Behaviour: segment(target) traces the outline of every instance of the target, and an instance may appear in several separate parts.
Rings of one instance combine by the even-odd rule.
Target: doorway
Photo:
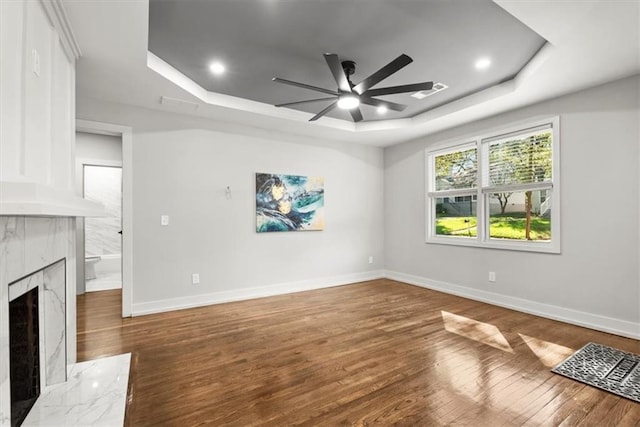
[[[132,313],[133,279],[133,238],[132,221],[133,217],[132,202],[132,137],[133,133],[131,127],[108,123],[76,119],[76,136],[78,132],[90,134],[117,137],[121,144],[120,155],[120,161],[116,163],[95,162],[90,159],[79,159],[80,153],[76,152],[76,175],[78,184],[83,174],[84,165],[119,166],[121,171],[121,229],[121,264],[121,285],[122,317],[130,317]],[[85,258],[84,243],[84,221],[88,218],[80,218],[76,221],[77,229],[77,260]],[[85,277],[85,262],[76,262],[78,294],[84,293]],[[82,194],[83,190],[79,185],[77,194]]]
[[[117,289],[122,289],[122,244],[121,240],[122,230],[122,168],[117,166],[83,164],[83,198],[100,203],[105,207],[107,215],[103,217],[85,217],[84,228],[85,291],[88,292]]]

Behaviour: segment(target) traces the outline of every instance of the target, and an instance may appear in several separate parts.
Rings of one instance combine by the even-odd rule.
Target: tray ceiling
[[[324,52],[336,53],[343,60],[354,60],[357,65],[353,80],[356,84],[404,52],[415,61],[375,86],[382,87],[429,81],[446,85],[447,89],[422,99],[413,98],[410,93],[384,96],[379,98],[409,106],[403,113],[390,111],[380,116],[372,106],[361,106],[365,121],[411,117],[511,79],[529,62],[545,43],[543,38],[490,0],[456,1],[375,0],[359,1],[330,0],[314,1],[265,0],[261,1],[218,0],[213,1],[151,0],[149,6],[149,50],[207,91],[272,105],[282,103],[324,97],[315,91],[274,83],[271,78],[277,77],[335,90],[336,84],[323,57]],[[317,113],[329,104],[325,101],[292,107],[310,113]],[[215,76],[209,70],[209,64],[215,60],[223,62],[227,69],[223,76]],[[328,116],[351,121],[351,117],[347,111],[336,109]],[[490,58],[491,66],[483,70],[476,69],[474,63],[481,58]]]

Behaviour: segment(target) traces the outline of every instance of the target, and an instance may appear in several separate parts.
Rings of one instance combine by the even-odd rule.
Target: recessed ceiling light
[[[211,73],[218,76],[224,74],[225,70],[225,68],[224,64],[218,61],[214,61],[216,62],[212,62],[209,66],[209,71],[210,69]]]
[[[488,68],[491,64],[491,60],[488,58],[484,57],[479,59],[475,62],[475,68],[478,70],[484,70]]]
[[[358,107],[360,102],[359,101],[358,97],[350,94],[348,95],[344,95],[339,98],[337,105],[339,108],[349,110]]]
[[[387,113],[388,109],[386,105],[380,105],[379,107],[378,105],[377,112],[378,114],[383,115]]]

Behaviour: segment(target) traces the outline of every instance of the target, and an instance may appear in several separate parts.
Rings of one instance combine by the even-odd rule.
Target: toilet
[[[90,257],[85,257],[85,279],[87,280],[96,279],[97,275],[96,277],[95,265],[101,260],[101,256],[88,256]]]

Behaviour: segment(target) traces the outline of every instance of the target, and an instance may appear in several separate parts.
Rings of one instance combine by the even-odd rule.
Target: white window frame
[[[464,246],[523,251],[550,253],[561,253],[560,170],[560,139],[559,116],[554,116],[518,123],[495,129],[470,137],[441,142],[425,150],[425,195],[426,243]],[[490,238],[487,230],[490,210],[490,195],[497,189],[488,185],[485,170],[488,165],[487,152],[486,148],[490,142],[513,135],[550,127],[552,135],[552,161],[551,182],[512,185],[507,188],[512,191],[539,190],[551,190],[551,241],[527,241]],[[463,196],[477,196],[476,214],[477,224],[477,238],[440,235],[436,235],[436,202],[437,198]],[[477,151],[477,184],[475,188],[446,190],[435,191],[435,157],[450,152],[475,147]]]

